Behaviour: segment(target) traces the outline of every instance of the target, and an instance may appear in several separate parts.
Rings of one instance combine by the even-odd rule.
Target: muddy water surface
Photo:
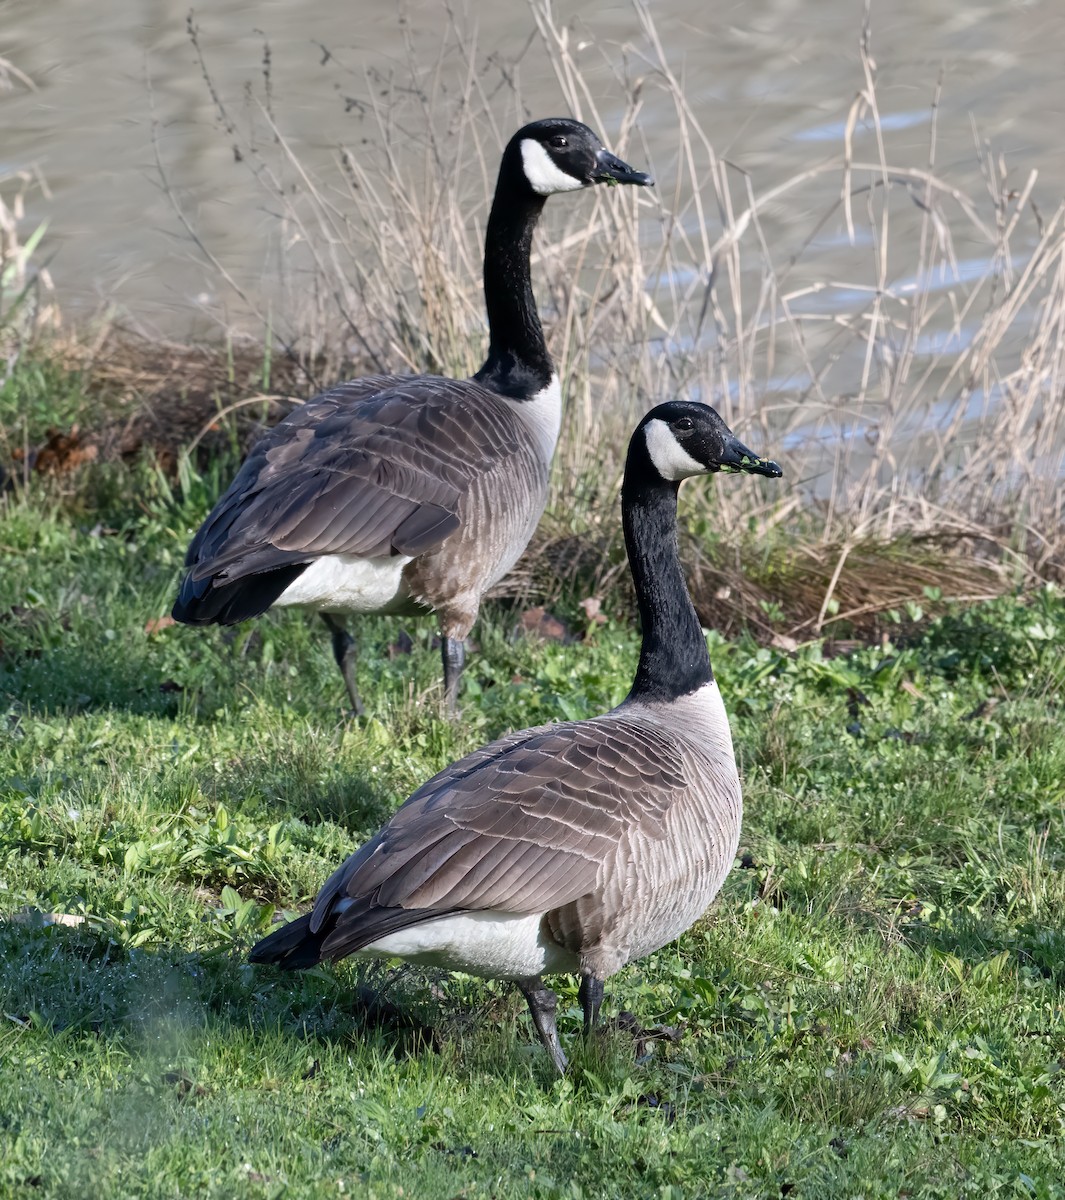
[[[51,193],[34,197],[29,220],[48,217],[50,266],[66,308],[116,301],[141,324],[180,336],[211,323],[205,313],[232,310],[234,303],[189,237],[173,209],[176,200],[206,246],[252,295],[269,294],[273,280],[271,216],[220,127],[187,32],[188,0],[1,0],[0,53],[32,80],[32,90],[14,78],[0,95],[0,172],[37,168]],[[980,189],[974,128],[1021,176],[1033,165],[1041,170],[1036,195],[1047,209],[1065,192],[1065,89],[1061,69],[1065,7],[1059,0],[958,4],[955,0],[873,0],[872,20],[879,98],[893,161],[923,165],[928,157],[930,104],[938,76],[944,78],[936,145],[937,167],[964,187]],[[649,6],[663,46],[718,154],[747,170],[760,192],[838,148],[848,107],[862,80],[857,51],[861,6],[853,0],[667,1]],[[362,137],[370,89],[403,80],[410,54],[427,65],[436,61],[450,21],[440,0],[410,0],[405,4],[344,0],[215,0],[195,13],[216,90],[238,111],[247,85],[263,95],[264,44],[270,45],[273,108],[294,150],[313,168],[329,169],[336,145]],[[472,4],[461,20],[487,76],[509,63],[529,112],[545,115],[563,107],[551,63],[525,3]],[[623,101],[608,64],[637,63],[648,45],[629,3],[575,4],[562,0],[554,9],[556,22],[574,21],[574,36],[608,127]],[[665,197],[675,162],[675,117],[663,96],[648,88],[640,122]],[[452,52],[442,68],[461,81],[463,56]],[[513,98],[500,94],[501,122],[513,111]],[[825,276],[832,276],[832,246],[823,246]]]

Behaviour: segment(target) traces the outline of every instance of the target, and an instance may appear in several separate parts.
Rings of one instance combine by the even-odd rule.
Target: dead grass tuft
[[[710,549],[692,531],[684,530],[681,537],[692,597],[702,624],[730,636],[747,629],[761,639],[783,645],[822,634],[844,633],[866,639],[880,635],[886,613],[900,613],[903,619],[914,604],[931,613],[948,600],[978,601],[1002,594],[1012,586],[1013,574],[991,557],[974,553],[974,546],[954,537],[901,538],[892,542],[871,541],[856,545],[776,538],[768,548],[752,540],[743,544],[715,543]],[[492,596],[527,603],[551,603],[583,597],[608,598],[615,615],[635,615],[636,608],[620,529],[558,533],[545,521],[518,566],[494,589]],[[826,595],[835,601],[826,607]]]
[[[655,171],[656,190],[601,189],[575,203],[550,205],[534,248],[536,285],[549,343],[566,381],[567,404],[548,517],[503,594],[549,599],[578,582],[585,596],[627,587],[615,502],[623,455],[634,421],[652,404],[675,395],[706,399],[755,449],[782,461],[782,485],[713,483],[692,494],[686,513],[699,537],[687,547],[700,612],[709,624],[803,635],[834,627],[873,628],[880,613],[940,591],[944,599],[979,596],[1062,575],[1065,565],[1065,205],[1041,209],[1035,168],[1016,173],[984,142],[975,147],[985,187],[970,196],[935,163],[939,86],[929,87],[929,152],[921,162],[891,160],[883,131],[869,24],[857,31],[856,95],[839,100],[842,134],[836,152],[771,189],[717,154],[663,52],[649,7],[634,0],[642,35],[623,49],[556,22],[548,3],[533,6],[540,48],[553,66],[568,111],[596,127],[617,152]],[[337,145],[335,176],[314,178],[290,145],[271,87],[236,115],[211,83],[209,52],[191,20],[190,37],[235,158],[259,183],[285,249],[282,318],[258,314],[271,346],[204,350],[113,341],[86,351],[93,386],[120,396],[119,412],[95,436],[104,457],[151,451],[171,463],[181,448],[232,437],[223,418],[232,414],[241,444],[292,402],[340,377],[366,370],[471,372],[487,344],[480,283],[483,231],[501,147],[510,131],[530,116],[508,64],[480,57],[473,30],[456,18],[434,62],[420,61],[413,47],[391,75],[345,76],[344,89],[360,105],[359,146]],[[640,136],[640,112],[650,96],[671,106],[676,134],[652,149]],[[596,55],[614,74],[613,94],[593,97],[586,68]],[[836,278],[823,271],[825,238],[845,245]],[[254,312],[255,302],[219,265],[223,277]],[[621,116],[607,122],[596,100]]]
[[[53,283],[46,267],[38,264],[34,257],[47,228],[47,222],[41,222],[30,232],[25,227],[27,197],[36,190],[48,196],[47,186],[40,175],[31,170],[0,175],[0,320],[0,358],[6,360],[6,374],[10,373],[24,344],[42,332],[56,330],[60,324],[60,313],[55,300]],[[0,90],[10,83],[11,73],[25,80],[7,61],[0,57]]]
[[[729,566],[708,558],[693,547],[692,592],[703,625],[732,633],[748,627],[771,639],[782,636],[797,640],[841,629],[869,637],[881,629],[885,612],[902,612],[915,603],[932,609],[940,597],[973,601],[1001,594],[1009,578],[995,562],[959,553],[958,548],[904,538],[893,542],[871,541],[857,545],[806,543],[775,544],[772,553],[752,568],[736,562]],[[825,595],[831,595],[835,602],[825,609]]]
[[[129,461],[145,455],[155,460],[165,471],[174,472],[181,454],[190,452],[201,459],[236,445],[243,454],[268,426],[274,424],[312,391],[303,368],[287,359],[270,361],[261,346],[232,344],[222,347],[193,346],[143,338],[110,326],[91,341],[74,336],[52,342],[51,353],[61,366],[82,376],[89,394],[99,399],[99,422],[81,434],[81,440],[102,461]],[[39,451],[36,469],[44,469]]]

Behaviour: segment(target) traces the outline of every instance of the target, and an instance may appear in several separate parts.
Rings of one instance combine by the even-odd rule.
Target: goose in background
[[[267,936],[251,950],[251,961],[297,970],[350,955],[390,957],[516,982],[526,997],[536,1029],[559,1072],[567,1067],[555,1020],[556,996],[542,980],[543,974],[577,972],[586,1033],[596,1023],[606,977],[678,937],[706,911],[732,865],[741,830],[741,792],[728,721],[678,555],[676,516],[679,482],[687,477],[727,470],[779,477],[781,468],[746,449],[711,407],[672,401],[654,408],[640,423],[630,441],[622,490],[623,529],[642,622],[642,647],[632,690],[619,706],[603,716],[515,732],[455,762],[418,789],[383,828],[326,881],[311,912]]]
[[[262,438],[200,528],[186,553],[187,570],[172,612],[175,620],[191,625],[232,624],[261,614],[272,606],[301,605],[319,612],[331,632],[333,651],[356,713],[363,712],[355,682],[355,644],[344,623],[345,614],[435,610],[440,624],[446,701],[454,712],[468,637],[485,591],[506,574],[524,550],[546,505],[549,471],[562,419],[560,384],[545,343],[530,281],[530,248],[533,231],[548,196],[604,182],[649,185],[654,181],[608,152],[590,128],[569,118],[529,123],[515,134],[504,151],[486,233],[483,280],[489,327],[488,359],[470,380],[432,376],[368,376],[340,384],[302,405]]]

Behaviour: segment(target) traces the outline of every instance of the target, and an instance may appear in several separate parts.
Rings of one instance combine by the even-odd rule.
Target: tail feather
[[[179,622],[192,625],[220,624],[228,625],[261,615],[279,598],[286,589],[306,568],[307,563],[290,563],[269,571],[245,576],[228,582],[220,581],[217,575],[195,580],[191,571],[184,579],[172,611],[173,618]]]
[[[305,969],[324,961],[337,961],[396,931],[433,920],[461,910],[404,909],[400,907],[381,907],[371,905],[353,905],[339,912],[331,911],[316,931],[311,930],[311,914],[306,915],[271,933],[250,950],[249,962],[273,964],[287,970]]]
[[[271,933],[256,944],[249,953],[249,961],[255,963],[272,964],[286,970],[299,970],[314,966],[322,961],[322,945],[327,934],[323,931],[316,935],[310,931],[311,915],[307,914]]]

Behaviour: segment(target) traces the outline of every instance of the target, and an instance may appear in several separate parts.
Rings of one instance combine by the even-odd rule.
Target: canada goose
[[[679,936],[708,908],[732,864],[740,831],[742,802],[729,725],[679,560],[675,530],[679,481],[700,474],[734,470],[779,478],[780,467],[747,451],[713,409],[699,403],[671,402],[655,407],[640,423],[630,441],[622,491],[623,528],[643,627],[642,649],[632,690],[619,706],[604,716],[514,732],[452,764],[418,789],[383,828],[326,880],[311,913],[270,934],[251,950],[250,960],[296,970],[352,954],[393,957],[516,982],[527,999],[535,1026],[557,1069],[567,1066],[555,1024],[556,996],[542,981],[543,973],[580,972],[585,1031],[596,1022],[606,977]]]
[[[302,605],[318,611],[332,633],[332,647],[356,712],[363,711],[354,681],[354,642],[345,627],[343,614],[433,609],[440,620],[446,701],[453,712],[465,656],[464,641],[475,622],[483,593],[510,569],[526,547],[546,504],[549,469],[560,427],[561,397],[558,376],[549,357],[531,288],[529,264],[531,237],[547,196],[604,182],[649,185],[654,181],[608,152],[591,129],[575,120],[555,118],[529,123],[514,135],[503,154],[485,240],[484,285],[490,340],[487,360],[471,380],[432,376],[370,376],[342,383],[302,405],[261,439],[199,530],[186,553],[187,569],[172,615],[184,624],[230,624],[261,614],[273,605]]]

